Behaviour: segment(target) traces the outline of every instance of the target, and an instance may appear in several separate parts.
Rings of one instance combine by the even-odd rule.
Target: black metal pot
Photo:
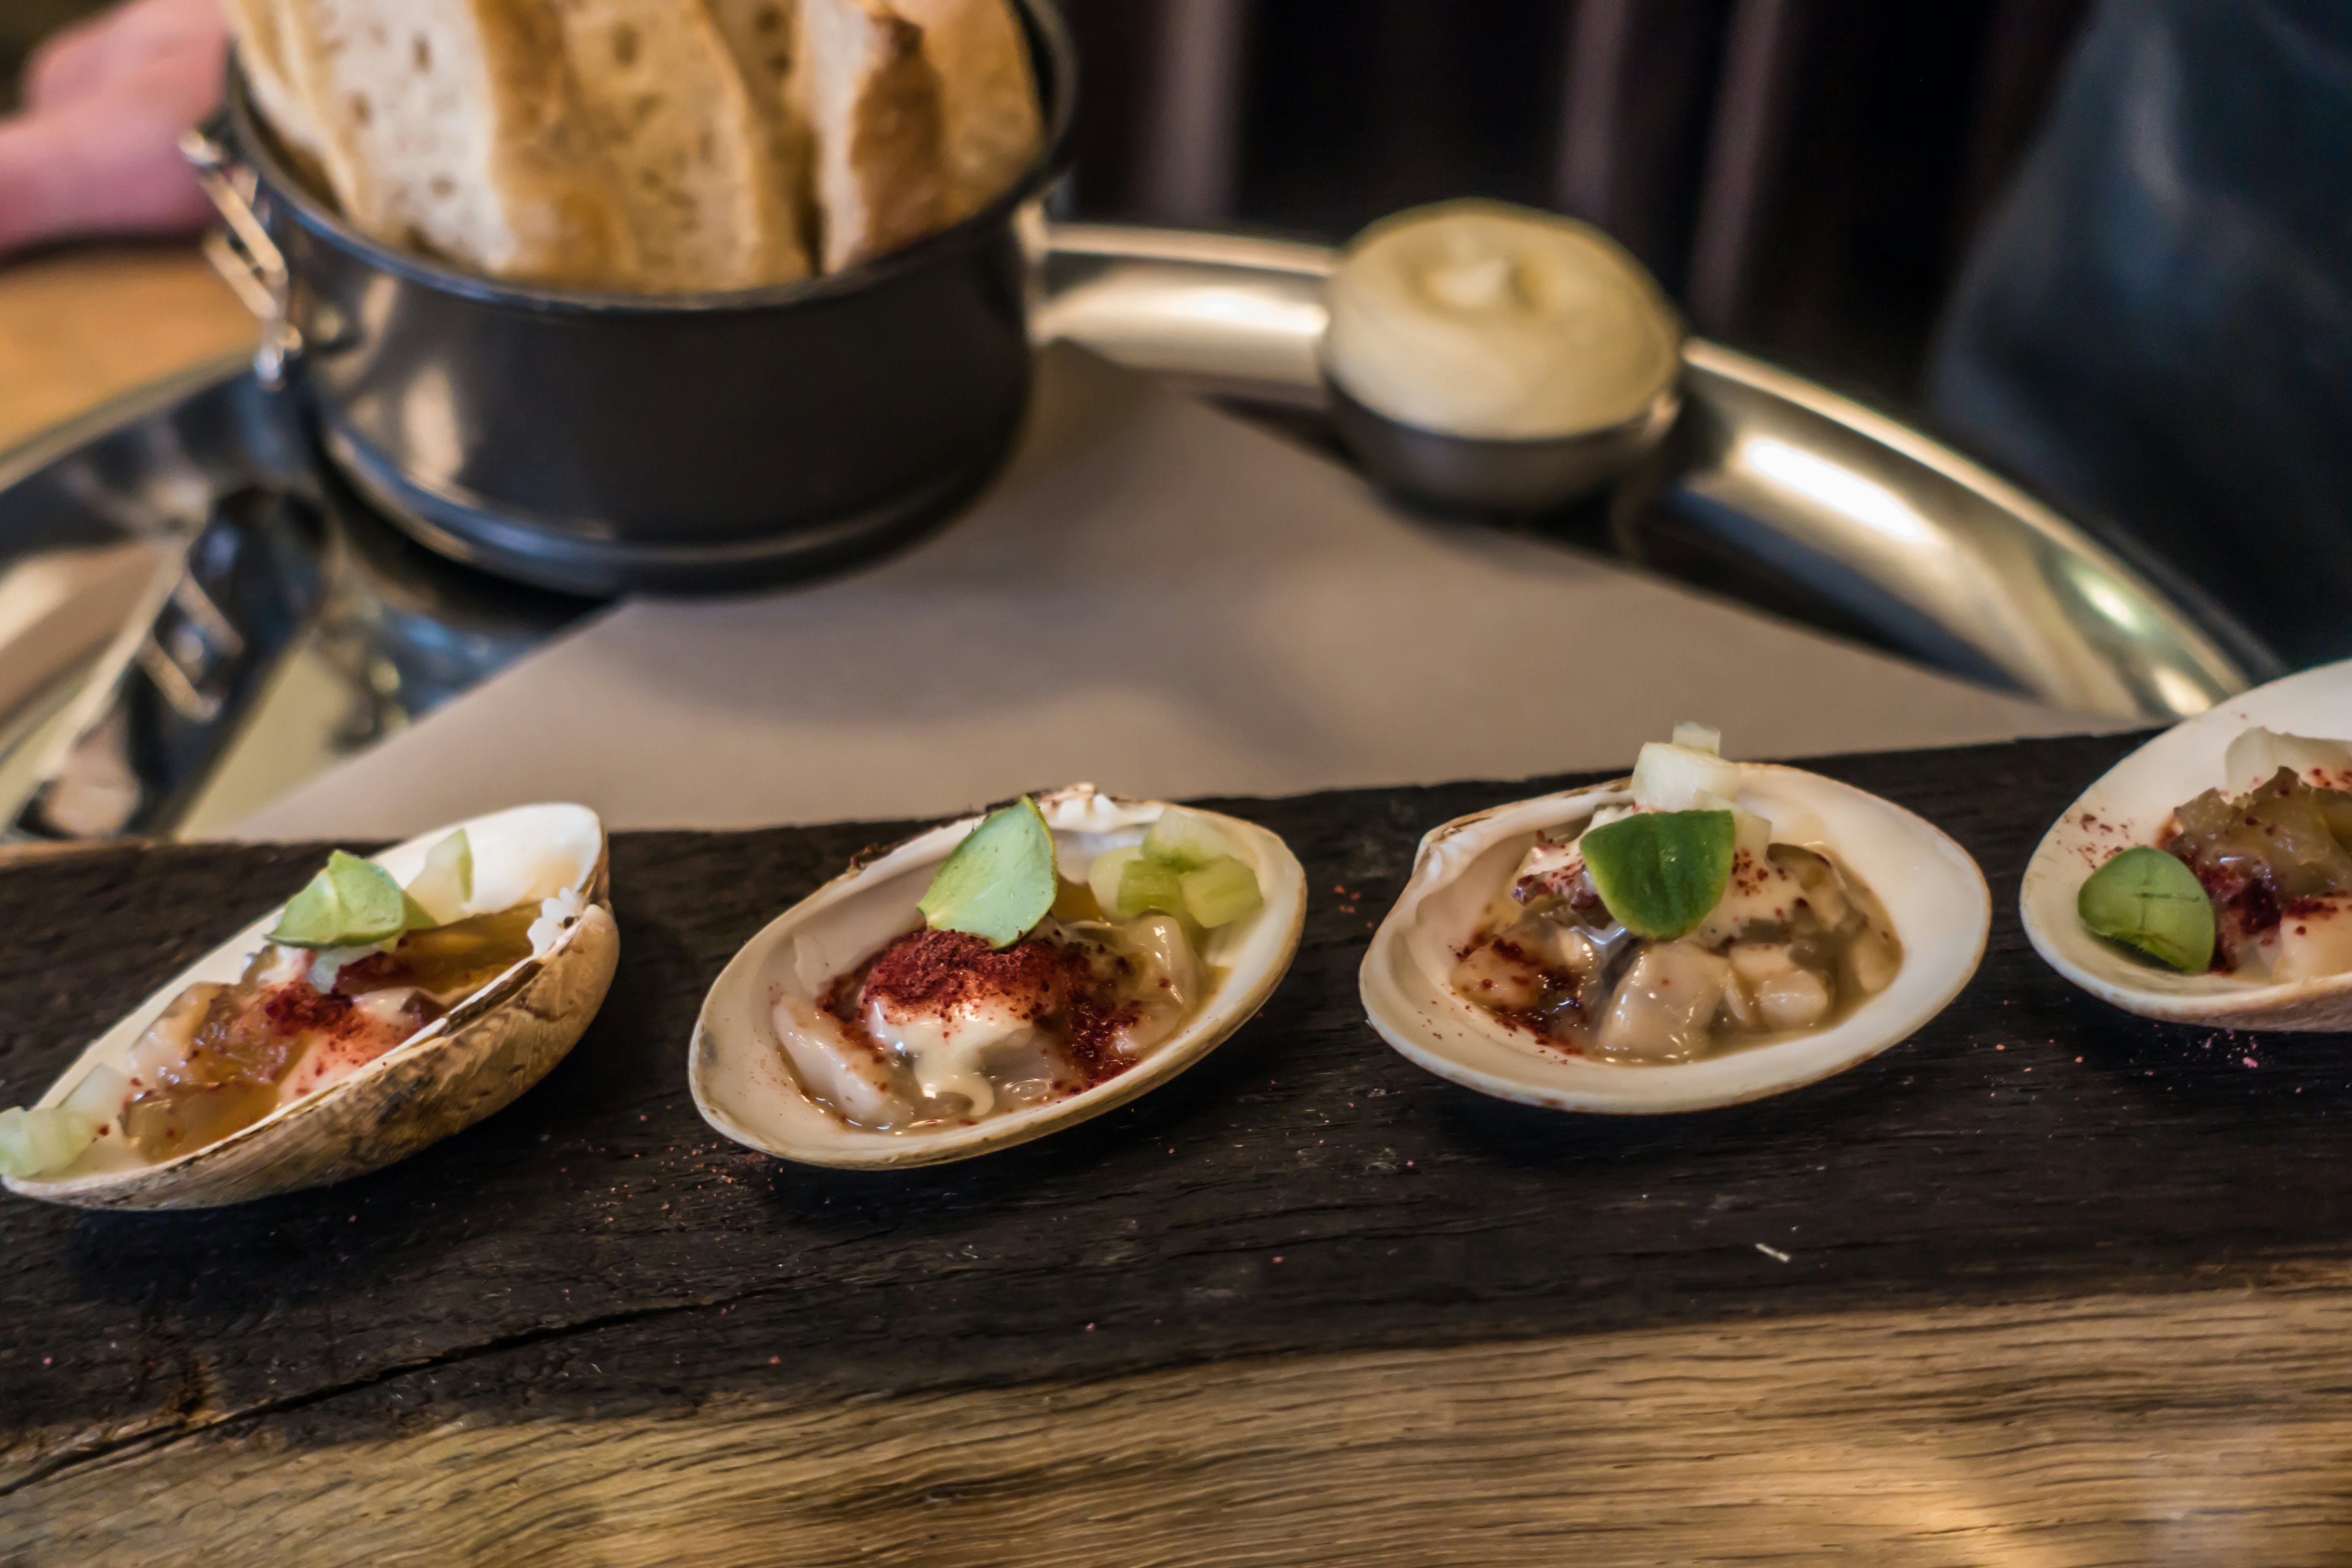
[[[191,151],[259,279],[250,292],[283,313],[265,345],[265,364],[282,352],[310,399],[323,447],[360,489],[402,527],[440,552],[527,583],[582,593],[740,588],[835,566],[917,534],[987,480],[1013,444],[1031,384],[1026,263],[1014,216],[1060,165],[1076,88],[1072,47],[1051,0],[1017,0],[1044,102],[1046,142],[1037,164],[987,208],[942,233],[875,261],[798,284],[725,294],[648,297],[500,284],[377,243],[353,231],[289,170],[232,68],[224,112],[226,147],[194,140]],[[258,225],[232,209],[246,198]]]

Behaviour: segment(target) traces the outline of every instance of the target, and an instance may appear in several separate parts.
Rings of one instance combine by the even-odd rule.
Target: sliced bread
[[[638,274],[632,234],[612,190],[566,63],[562,26],[544,0],[290,0],[280,19],[290,79],[307,84],[330,180],[348,218],[385,243],[410,245],[498,278],[598,287],[627,287]]]
[[[800,46],[795,53],[793,100],[812,131],[823,267],[832,272],[908,244],[943,226],[948,208],[941,80],[923,53],[921,30],[877,0],[800,0]]]
[[[289,74],[280,16],[286,0],[225,0],[238,58],[254,102],[281,144],[310,175],[319,174],[321,167],[320,135],[308,99],[298,91]]]
[[[813,183],[813,143],[805,120],[792,99],[793,62],[799,40],[798,0],[706,0],[709,13],[732,53],[756,106],[768,121],[773,160],[783,179],[787,200],[803,252],[814,267],[820,242]]]
[[[810,270],[793,202],[793,182],[781,160],[776,115],[761,108],[709,7],[700,0],[553,0],[587,121],[634,237],[640,272],[638,286],[649,291],[677,292],[744,289],[800,278]]]
[[[798,45],[798,0],[708,0],[709,10],[748,79],[754,83],[757,96],[782,105],[782,96],[792,78],[793,60]]]
[[[895,12],[921,27],[923,53],[940,78],[947,177],[947,220],[955,222],[986,205],[1020,176],[1038,156],[1043,133],[1036,85],[1023,33],[1008,0],[888,0]]]

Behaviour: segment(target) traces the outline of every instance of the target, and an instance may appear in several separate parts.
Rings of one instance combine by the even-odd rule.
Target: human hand
[[[210,113],[218,101],[228,34],[217,0],[130,0],[45,42],[26,68],[23,112],[0,121],[0,253],[47,241],[101,233],[174,233],[197,229],[211,216],[211,208],[177,153],[178,136]]]

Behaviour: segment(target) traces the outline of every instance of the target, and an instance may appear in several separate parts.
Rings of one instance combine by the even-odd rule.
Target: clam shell
[[[1232,837],[1257,873],[1265,900],[1259,910],[1210,934],[1203,957],[1225,973],[1195,1017],[1135,1067],[1080,1094],[944,1130],[879,1132],[848,1126],[803,1093],[785,1059],[772,1023],[773,998],[786,987],[814,1000],[829,982],[918,922],[916,906],[939,865],[983,818],[977,814],[928,831],[856,864],[780,916],[744,944],[714,983],[701,1008],[689,1049],[689,1083],[696,1107],[714,1129],[740,1144],[801,1163],[835,1167],[908,1167],[959,1160],[1024,1142],[1123,1105],[1183,1071],[1235,1032],[1264,1004],[1288,968],[1302,933],[1306,901],[1304,869],[1279,837],[1252,823],[1204,812]],[[1168,803],[1118,798],[1082,784],[1036,797],[1070,876],[1102,850],[1139,841]]]
[[[1630,803],[1629,780],[1512,803],[1444,824],[1423,837],[1407,887],[1375,934],[1359,973],[1361,999],[1372,1026],[1401,1054],[1433,1073],[1485,1094],[1550,1109],[1616,1114],[1653,1114],[1695,1110],[1764,1098],[1832,1076],[1902,1041],[1941,1010],[1974,974],[1987,939],[1991,901],[1981,872],[1965,850],[1926,820],[1877,796],[1800,769],[1742,763],[1740,804],[1772,819],[1776,840],[1830,849],[1879,898],[1905,952],[1892,984],[1828,1028],[1673,1065],[1617,1064],[1550,1052],[1461,996],[1448,982],[1456,956],[1536,832],[1583,820],[1603,806]]]
[[[2045,835],[2024,871],[2019,904],[2024,931],[2041,956],[2072,983],[2126,1011],[2158,1019],[2212,1026],[2291,1031],[2333,1031],[2352,1028],[2352,973],[2278,984],[2213,974],[2184,975],[2134,958],[2089,933],[2075,913],[2078,890],[2095,867],[2121,847],[2151,843],[2174,810],[2206,789],[2223,784],[2223,757],[2230,743],[2250,727],[2324,738],[2352,738],[2352,660],[2305,671],[2237,696],[2171,729],[2126,757],[2074,801]]]
[[[477,896],[488,903],[502,883],[516,888],[508,907],[527,896],[536,877],[561,869],[566,886],[580,888],[590,905],[547,952],[525,959],[405,1042],[350,1075],[212,1144],[160,1163],[136,1163],[132,1152],[104,1140],[82,1163],[99,1160],[104,1168],[38,1178],[6,1178],[7,1188],[26,1196],[93,1208],[163,1209],[215,1206],[333,1183],[387,1165],[503,1108],[545,1074],[577,1042],[600,1005],[617,966],[618,935],[611,912],[604,834],[595,813],[576,805],[520,806],[437,829],[373,857],[405,885],[421,868],[429,847],[462,825],[475,847]],[[55,1104],[98,1062],[124,1069],[129,1051],[150,1024],[188,984],[236,980],[279,916],[274,909],[169,982],[89,1047],[38,1102]]]

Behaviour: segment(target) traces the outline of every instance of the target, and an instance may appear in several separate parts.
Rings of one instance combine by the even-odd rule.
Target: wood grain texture
[[[0,451],[134,388],[256,341],[254,320],[192,246],[117,245],[75,247],[0,266]]]
[[[852,1539],[911,1561],[1003,1561],[1024,1521],[1061,1521],[1071,1561],[1314,1561],[1312,1529],[1354,1519],[1398,1561],[1553,1561],[1563,1532],[1601,1531],[1620,1561],[1679,1560],[1736,1514],[1834,1545],[1909,1530],[1924,1561],[2155,1561],[2134,1542],[2219,1540],[2163,1522],[2173,1494],[2200,1521],[2235,1480],[2266,1487],[2237,1520],[2273,1562],[2349,1559],[2338,1327],[2352,1249],[2352,1069],[2336,1037],[2231,1037],[2137,1021],[2076,995],[2031,955],[2014,921],[2016,879],[2044,824],[2130,741],[2102,738],[1830,761],[1821,770],[1912,805],[1978,854],[1997,896],[1987,965],[1956,1005],[1913,1041],[1826,1084],[1757,1106],[1644,1122],[1557,1116],[1492,1102],[1418,1072],[1377,1042],[1356,1007],[1354,965],[1428,826],[1563,780],[1216,803],[1284,833],[1311,872],[1308,931],[1294,972],[1256,1022],[1186,1077],[1102,1121],[970,1164],[891,1174],[820,1172],[766,1161],[709,1134],[686,1101],[684,1045],[704,987],[740,942],[893,826],[617,836],[612,848],[624,964],[602,1017],[568,1059],[512,1109],[392,1169],[337,1188],[201,1215],[131,1216],[0,1205],[0,1401],[5,1548],[33,1561],[90,1561],[104,1511],[147,1548],[263,1511],[240,1500],[285,1485],[284,1543],[322,1562],[331,1519],[381,1554],[412,1530],[427,1557],[652,1562],[657,1532],[705,1510],[738,1560],[838,1560]],[[0,1101],[34,1090],[129,1000],[307,876],[315,850],[158,846],[39,862],[0,872]],[[1613,1407],[1586,1384],[1642,1387],[1656,1366],[1656,1402]],[[1948,1541],[1903,1510],[1911,1492],[1960,1521]],[[1447,1522],[1504,1530],[1508,1548],[1452,1543]],[[927,1521],[980,1521],[951,1552]],[[1048,1394],[1096,1413],[1044,1417]],[[1543,1492],[1524,1536],[1507,1516]],[[1198,1479],[1171,1502],[1155,1479]]]
[[[1936,1314],[1864,1312],[1461,1347],[1265,1358],[1092,1381],[921,1393],[882,1401],[731,1394],[681,1415],[596,1412],[489,1422],[431,1417],[433,1374],[373,1394],[387,1420],[382,1436],[320,1437],[299,1414],[122,1456],[13,1497],[0,1518],[0,1554],[11,1561],[147,1565],[231,1560],[320,1564],[1301,1564],[1815,1563],[1827,1560],[1942,1564],[2332,1563],[2352,1557],[2352,1398],[2327,1348],[2352,1331],[2352,1293],[2335,1289],[1950,1310]],[[627,1364],[575,1356],[563,1375],[591,1387],[631,1379]]]

